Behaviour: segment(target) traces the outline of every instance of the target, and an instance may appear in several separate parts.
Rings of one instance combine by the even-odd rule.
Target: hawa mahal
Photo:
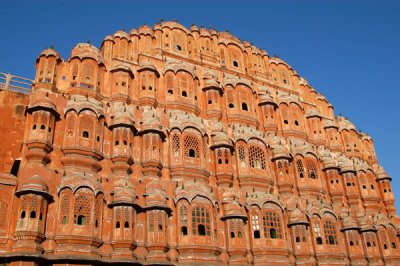
[[[333,106],[286,62],[226,32],[191,25],[190,30],[174,21],[163,21],[151,27],[144,25],[129,32],[120,31],[105,37],[99,49],[89,43],[76,44],[68,59],[63,59],[52,47],[42,51],[36,61],[36,76],[30,89],[24,90],[10,84],[9,75],[3,75],[6,82],[0,85],[1,136],[0,163],[0,264],[5,265],[200,265],[400,265],[400,222],[395,211],[391,179],[377,161],[372,139],[368,134],[358,131],[346,117],[333,115]]]

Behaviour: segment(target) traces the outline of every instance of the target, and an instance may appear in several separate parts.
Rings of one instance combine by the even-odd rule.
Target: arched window
[[[307,159],[307,165],[308,177],[312,179],[316,179],[318,178],[317,173],[317,169],[316,165],[314,161],[309,159],[308,161]]]
[[[316,236],[316,241],[318,245],[322,244],[322,240],[321,235],[322,237],[321,229],[319,221],[314,221],[313,226],[314,232],[315,238]]]
[[[248,111],[248,107],[246,102],[245,104],[243,101],[242,106],[242,110],[247,111]]]
[[[115,225],[116,228],[120,228],[120,222],[118,220],[116,223],[116,227]]]
[[[265,238],[270,238],[274,239],[277,238],[281,239],[282,237],[281,223],[279,215],[276,212],[272,211],[267,211],[263,217],[263,221],[264,235]]]
[[[298,159],[296,162],[297,166],[297,168],[299,175],[300,178],[304,178],[304,169],[303,165],[302,160]]]
[[[253,232],[254,238],[260,238],[260,236],[261,238],[260,233],[259,216],[257,214],[253,214],[251,217],[252,219],[251,224]]]
[[[75,199],[74,210],[74,218],[78,219],[73,222],[79,225],[88,225],[90,224],[91,206],[90,199],[86,196],[81,196],[83,195],[79,196]]]
[[[199,153],[199,144],[198,139],[192,136],[185,136],[184,141],[184,155],[187,157],[198,158],[200,157]]]
[[[236,67],[240,66],[239,65],[238,62],[234,60],[233,62],[233,66]]]
[[[88,131],[83,131],[82,136],[84,138],[89,138],[89,134]]]
[[[77,220],[77,224],[80,225],[86,225],[86,217],[83,215],[79,215]]]
[[[234,108],[234,104],[233,103],[229,103],[228,106],[231,110],[232,109]]]
[[[22,211],[20,217],[22,219],[24,219],[26,216],[26,212],[24,211]]]
[[[149,230],[150,232],[154,232],[154,228],[155,218],[154,211],[150,211],[149,215],[148,216],[148,220]]]
[[[187,221],[187,210],[186,206],[182,206],[180,209],[180,221],[181,231],[182,235],[188,235],[188,231],[187,226],[188,226]]]
[[[265,154],[263,150],[259,147],[253,146],[249,148],[249,163],[250,167],[257,169],[261,169],[265,170],[266,168]]]
[[[180,146],[180,139],[178,135],[176,134],[174,134],[172,138],[172,142],[173,154],[175,156],[179,156]]]
[[[335,226],[333,222],[329,220],[326,220],[324,223],[324,231],[326,242],[326,244],[332,245],[336,245],[338,244],[337,239]]]
[[[204,235],[210,236],[210,215],[208,211],[203,207],[194,207],[192,211],[192,225],[193,235],[197,235],[206,236]]]
[[[35,211],[31,211],[30,216],[30,218],[35,219],[36,217],[36,212]]]
[[[182,91],[182,95],[183,97],[187,97],[187,92],[186,91]]]
[[[239,146],[238,149],[239,160],[240,162],[241,167],[244,167],[246,164],[246,159],[245,148],[243,146]]]

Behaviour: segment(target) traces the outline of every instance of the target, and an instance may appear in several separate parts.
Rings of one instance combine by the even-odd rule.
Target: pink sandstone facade
[[[396,214],[390,178],[378,163],[372,140],[367,134],[359,132],[349,120],[341,116],[334,117],[332,105],[285,62],[228,33],[192,26],[189,30],[176,22],[163,22],[150,27],[145,25],[128,33],[121,31],[105,38],[99,50],[91,44],[81,43],[74,47],[69,58],[64,60],[53,48],[45,49],[36,60],[36,76],[30,94],[24,95],[4,90],[0,91],[2,121],[0,127],[2,140],[0,157],[0,262],[9,265],[103,265],[136,264],[191,265],[196,264],[219,265],[400,265],[400,221]]]

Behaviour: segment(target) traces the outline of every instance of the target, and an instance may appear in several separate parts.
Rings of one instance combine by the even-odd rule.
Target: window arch
[[[173,155],[176,156],[174,157],[179,156],[180,148],[180,139],[178,135],[176,134],[174,134],[172,138],[172,143]]]
[[[266,168],[266,163],[264,150],[259,147],[253,146],[252,145],[249,149],[249,163],[250,167],[257,169],[261,169],[265,170]]]
[[[253,213],[251,216],[251,224],[253,233],[253,237],[256,239],[260,238],[261,236],[260,234],[260,230],[259,217],[257,213]]]
[[[329,221],[331,220],[326,220],[324,223],[324,231],[326,244],[333,245],[337,245],[338,243],[337,239],[336,230],[334,223],[335,222]]]
[[[205,207],[194,207],[192,210],[192,229],[193,235],[207,236],[211,236],[210,231],[211,231],[210,218],[210,214]]]
[[[91,208],[91,204],[90,200],[88,196],[87,196],[80,195],[75,198],[74,211],[74,223],[80,225],[89,225],[90,223]]]
[[[307,168],[308,177],[312,179],[316,179],[318,178],[317,173],[317,167],[315,163],[312,159],[308,159],[306,162]]]
[[[181,206],[180,209],[180,222],[181,234],[184,235],[188,235],[188,221],[187,223],[188,218],[188,214],[187,207],[185,206]]]
[[[282,239],[282,235],[281,222],[280,216],[274,211],[266,211],[263,217],[263,221],[264,237],[274,239],[279,238],[277,239]]]
[[[297,169],[298,173],[300,178],[304,178],[304,170],[303,163],[301,159],[299,159],[296,161]]]
[[[238,149],[239,160],[240,162],[241,167],[245,167],[246,163],[246,157],[245,148],[243,146],[239,146]]]
[[[321,245],[323,243],[322,240],[322,236],[320,222],[316,220],[315,220],[313,224],[314,234],[314,235],[316,239],[316,243],[319,245]]]
[[[184,154],[186,157],[190,157],[198,159],[200,156],[199,142],[197,138],[192,136],[185,136],[184,141]]]

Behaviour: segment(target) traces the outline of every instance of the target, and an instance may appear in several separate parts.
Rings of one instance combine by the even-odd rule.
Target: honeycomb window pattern
[[[318,178],[317,174],[317,170],[315,162],[312,160],[307,160],[307,165],[308,177],[312,179],[316,179]]]
[[[176,134],[174,134],[172,140],[173,148],[173,152],[174,156],[179,156],[180,146],[180,139],[178,135]]]
[[[62,224],[67,224],[69,220],[70,201],[70,197],[69,195],[65,195],[62,197],[61,204],[61,219]]]
[[[81,224],[84,225],[88,225],[90,224],[90,220],[91,206],[89,198],[85,196],[79,196],[75,199],[74,210],[74,223],[80,222],[79,221],[79,217],[82,216],[85,218],[85,224]]]
[[[265,154],[263,150],[259,147],[253,146],[249,148],[249,164],[251,168],[266,170],[266,165]]]
[[[200,157],[199,152],[200,154],[199,145],[198,139],[192,136],[185,136],[184,141],[184,153],[185,157],[193,157],[197,159]]]
[[[0,200],[0,230],[1,230],[5,229],[6,225],[7,217],[8,207],[8,203],[5,201],[4,200]]]

